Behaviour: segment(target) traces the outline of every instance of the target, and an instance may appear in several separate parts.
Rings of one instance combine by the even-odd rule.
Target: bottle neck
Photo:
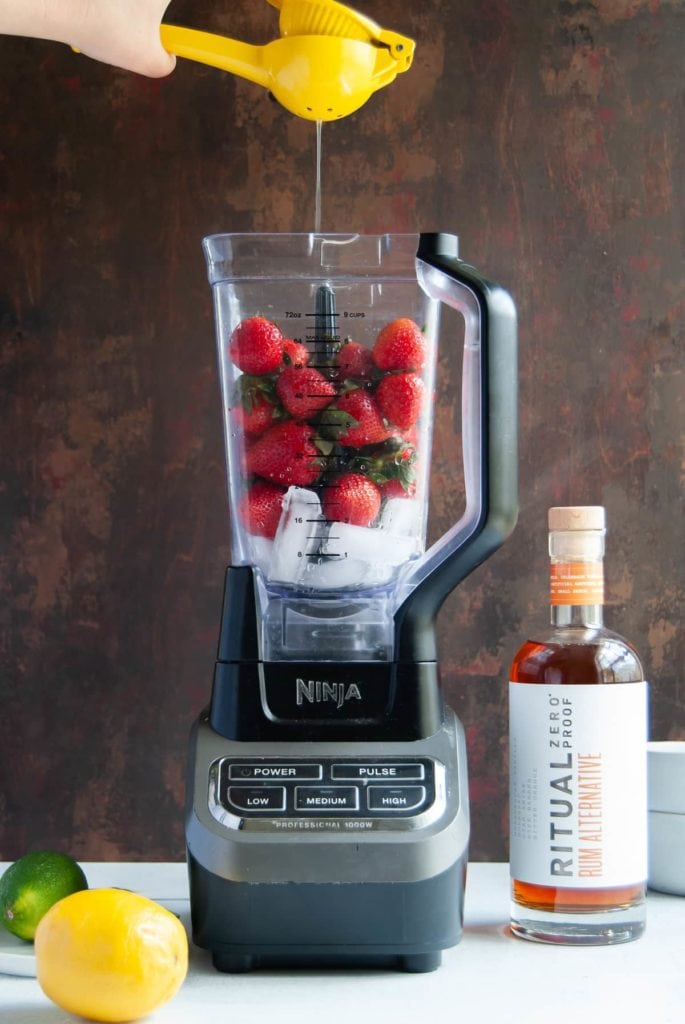
[[[551,621],[553,626],[594,628],[603,626],[604,580],[603,566],[604,538],[603,531],[551,531],[549,539],[550,567],[550,591]]]
[[[570,627],[601,628],[603,624],[603,604],[568,605],[564,604],[551,604],[551,624],[556,627]]]

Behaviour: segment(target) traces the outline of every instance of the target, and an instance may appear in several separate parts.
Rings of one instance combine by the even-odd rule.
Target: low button
[[[296,787],[295,806],[297,810],[322,811],[341,811],[358,810],[359,803],[357,787],[307,787]]]
[[[283,811],[285,807],[285,788],[281,786],[267,787],[251,787],[233,786],[228,788],[227,798],[229,803],[235,808],[243,812],[248,811]]]
[[[398,813],[414,810],[421,806],[426,799],[426,791],[424,786],[406,786],[400,787],[378,786],[369,786],[368,791],[368,809],[378,811],[390,811]]]

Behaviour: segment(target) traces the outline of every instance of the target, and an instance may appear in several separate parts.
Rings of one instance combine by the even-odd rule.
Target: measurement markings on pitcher
[[[331,559],[347,557],[347,553],[331,552],[326,552],[320,548],[313,552],[306,552],[298,551],[298,557],[304,557],[308,559]],[[300,524],[304,523],[311,524],[317,524],[311,528],[316,532],[316,527],[329,527],[333,525],[334,521],[322,516],[311,518],[295,517],[295,523]],[[307,536],[307,541],[318,542],[325,542],[340,541],[340,536],[332,534],[318,534],[315,532],[310,532]],[[310,506],[315,504],[313,502],[309,502]]]

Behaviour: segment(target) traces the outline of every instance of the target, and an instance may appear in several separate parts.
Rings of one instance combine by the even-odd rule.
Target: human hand
[[[0,33],[62,42],[97,60],[150,77],[161,77],[173,71],[176,58],[163,48],[160,38],[160,24],[170,0],[0,0]]]
[[[69,38],[63,40],[84,54],[94,59],[150,77],[162,77],[170,73],[175,66],[176,58],[164,49],[160,40],[160,23],[171,0],[77,0],[82,12],[82,17],[73,21]]]

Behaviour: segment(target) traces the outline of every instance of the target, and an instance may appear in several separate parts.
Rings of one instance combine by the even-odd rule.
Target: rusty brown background
[[[187,729],[209,694],[228,541],[222,432],[210,300],[199,241],[217,230],[311,230],[314,216],[315,127],[285,114],[256,86],[184,61],[167,81],[150,81],[91,62],[56,44],[0,38],[0,638],[0,859],[14,859],[31,848],[58,847],[84,859],[180,859],[183,855],[182,807]],[[353,117],[324,129],[323,228],[372,232],[446,229],[460,233],[463,256],[508,286],[518,302],[521,333],[521,516],[512,540],[448,599],[439,619],[446,694],[468,728],[475,859],[506,859],[506,688],[509,661],[520,642],[547,621],[546,508],[555,503],[606,503],[608,513],[609,624],[635,641],[652,683],[652,737],[685,739],[682,483],[683,383],[683,113],[685,5],[679,0],[421,0],[359,0],[357,7],[418,41],[415,67]],[[275,12],[264,3],[177,2],[167,19],[261,43],[275,35]],[[448,528],[461,500],[450,461],[458,424],[447,382],[439,389],[431,534]],[[441,362],[449,380],[449,351]]]

